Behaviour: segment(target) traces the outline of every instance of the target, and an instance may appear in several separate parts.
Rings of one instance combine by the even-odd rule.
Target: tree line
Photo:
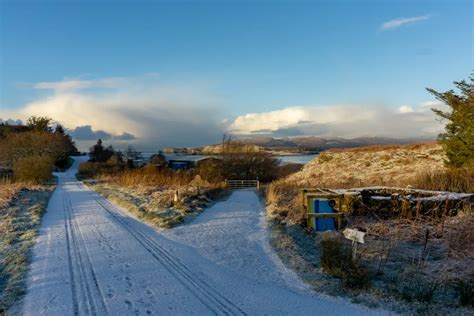
[[[63,169],[67,167],[70,162],[69,156],[79,154],[75,144],[62,126],[58,124],[54,126],[51,118],[33,116],[28,119],[26,124],[14,126],[6,124],[0,124],[0,173],[4,176],[12,176],[14,180],[40,183],[48,179],[55,168]]]

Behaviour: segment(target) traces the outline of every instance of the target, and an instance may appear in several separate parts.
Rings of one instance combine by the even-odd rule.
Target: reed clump
[[[150,186],[184,186],[189,184],[195,177],[194,172],[184,170],[174,171],[170,169],[157,170],[154,166],[146,166],[146,167],[135,169],[129,169],[111,176],[103,176],[102,178],[121,186],[135,186],[139,185]]]

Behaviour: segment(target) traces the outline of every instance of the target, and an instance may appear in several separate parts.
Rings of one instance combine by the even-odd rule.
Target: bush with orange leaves
[[[29,182],[41,182],[49,177],[54,166],[54,163],[59,161],[66,160],[71,150],[70,145],[66,138],[63,134],[43,131],[30,131],[19,133],[10,133],[0,140],[0,164],[3,170],[13,170],[14,179]]]

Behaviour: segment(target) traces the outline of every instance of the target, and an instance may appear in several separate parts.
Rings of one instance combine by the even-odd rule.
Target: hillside
[[[379,185],[404,186],[411,184],[409,180],[419,173],[444,169],[444,162],[445,156],[441,146],[435,143],[425,143],[427,144],[374,146],[349,149],[333,149],[326,151],[309,163],[299,172],[290,176],[286,181],[293,182],[297,185],[337,187]]]
[[[302,170],[287,177],[272,183],[267,192],[268,213],[273,217],[277,217],[282,220],[299,221],[300,193],[301,188],[331,188],[336,189],[375,186],[392,186],[405,187],[409,185],[419,188],[430,189],[439,189],[432,187],[428,187],[423,181],[428,182],[439,177],[437,173],[445,171],[444,162],[445,156],[441,146],[436,143],[424,143],[426,144],[373,146],[348,149],[332,149],[324,152],[312,161],[305,165]],[[430,182],[431,186],[436,185]]]

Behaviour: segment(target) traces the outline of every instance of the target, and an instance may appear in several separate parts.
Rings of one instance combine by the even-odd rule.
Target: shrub
[[[11,163],[29,156],[48,156],[55,162],[67,158],[70,150],[69,145],[64,136],[58,133],[40,132],[25,132],[21,133],[14,133],[8,134],[6,138],[1,140],[0,145],[0,160],[1,160]]]
[[[13,163],[13,170],[15,179],[21,181],[37,183],[41,183],[49,179],[53,170],[54,165],[52,157],[44,156],[29,156],[22,159],[18,160]]]
[[[197,172],[203,180],[210,182],[220,182],[224,180],[224,172],[223,161],[219,159],[211,158],[198,162]]]
[[[322,239],[321,246],[321,266],[325,272],[336,277],[343,279],[344,286],[351,288],[363,288],[369,285],[369,275],[367,270],[361,265],[360,258],[354,258],[352,254],[352,249],[340,240],[335,238]]]
[[[110,160],[106,162],[84,162],[79,166],[78,171],[79,176],[84,177],[95,177],[101,175],[111,175],[116,174],[124,170],[125,166],[124,164],[114,160]]]

